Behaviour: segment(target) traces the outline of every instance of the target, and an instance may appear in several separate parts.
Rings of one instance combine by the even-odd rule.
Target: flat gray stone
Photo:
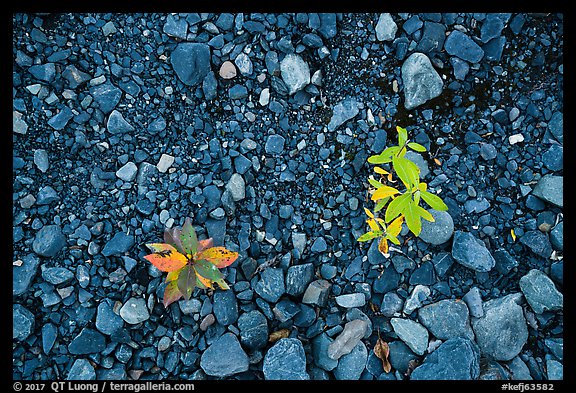
[[[563,294],[559,292],[551,279],[544,273],[537,269],[533,269],[520,279],[519,284],[520,288],[524,295],[527,301],[533,309],[535,313],[540,314],[546,311],[557,311],[563,309]]]
[[[178,78],[187,86],[194,86],[200,84],[211,70],[211,55],[209,45],[202,43],[191,43],[187,42],[178,44],[171,54],[171,64]]]
[[[446,211],[438,211],[433,209],[427,210],[431,213],[435,220],[435,222],[430,222],[426,220],[422,220],[422,229],[419,237],[426,242],[433,245],[440,245],[446,243],[452,236],[454,232],[454,224],[451,215]]]
[[[66,246],[66,239],[58,225],[46,225],[37,232],[31,247],[35,253],[41,256],[48,257],[53,257]]]
[[[423,355],[428,347],[428,331],[420,324],[410,319],[400,318],[392,318],[390,322],[394,330],[400,339],[405,342],[408,347],[415,353],[418,355]]]
[[[34,315],[25,307],[19,304],[13,304],[13,339],[19,341],[23,341],[27,339],[32,333],[34,329],[35,323],[35,319]]]
[[[334,370],[334,375],[337,380],[359,380],[365,369],[368,357],[368,351],[364,343],[360,340],[350,353],[343,356],[338,360],[338,365]]]
[[[309,380],[310,378],[306,370],[306,358],[303,345],[297,338],[282,338],[269,349],[264,358],[262,369],[265,380]]]
[[[376,37],[378,41],[393,41],[395,37],[396,33],[398,29],[397,25],[394,21],[389,13],[382,13],[379,17],[378,21],[375,27]]]
[[[337,360],[343,356],[351,352],[365,334],[369,324],[365,321],[360,319],[356,319],[345,324],[344,329],[334,340],[328,347],[328,356],[330,359]]]
[[[291,95],[305,88],[310,82],[310,69],[308,65],[299,55],[293,54],[287,54],[280,63],[280,70],[282,79],[288,88],[290,96]]]
[[[563,207],[563,176],[545,175],[538,182],[536,186],[532,192],[533,195],[543,200],[561,208]]]
[[[405,108],[409,110],[417,107],[440,95],[443,89],[443,81],[432,65],[429,58],[424,53],[412,53],[404,62],[401,69],[402,78],[404,86],[405,104]]]
[[[128,323],[134,325],[145,321],[149,319],[150,315],[147,307],[146,302],[143,298],[133,298],[128,299],[121,308],[119,313],[123,320]]]
[[[495,261],[491,254],[484,244],[484,243],[477,239],[470,232],[456,231],[454,235],[452,250],[452,255],[455,260],[464,266],[479,272],[489,272],[495,265]]]
[[[468,339],[459,337],[447,340],[442,344],[433,352],[426,357],[421,365],[414,369],[410,377],[411,380],[476,380],[480,375],[480,354],[477,345],[472,341]]]
[[[248,356],[242,348],[236,336],[233,333],[229,332],[224,334],[208,347],[203,353],[200,360],[200,366],[207,375],[218,377],[226,377],[243,372],[248,370],[249,366],[249,360]]]
[[[66,380],[79,380],[83,381],[92,380],[96,380],[96,373],[94,368],[90,362],[86,359],[80,358],[75,360],[67,375]]]
[[[464,337],[473,340],[474,336],[470,323],[468,308],[465,303],[459,300],[445,299],[440,301],[423,307],[418,310],[418,319],[422,325],[428,329],[436,338],[443,340],[459,337]]]
[[[33,280],[37,273],[40,259],[33,254],[29,254],[22,258],[22,264],[19,266],[13,265],[12,271],[13,273],[13,296],[19,296],[27,292]]]
[[[332,116],[329,123],[327,127],[329,131],[333,131],[346,122],[351,119],[358,115],[359,111],[359,105],[357,101],[353,98],[347,97],[335,105],[332,109]]]

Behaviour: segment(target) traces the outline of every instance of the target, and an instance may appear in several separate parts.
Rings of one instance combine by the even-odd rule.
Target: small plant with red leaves
[[[238,258],[238,253],[229,250],[224,247],[213,247],[213,238],[199,240],[189,217],[181,228],[166,229],[164,233],[164,243],[153,243],[145,245],[154,253],[143,256],[158,269],[168,273],[166,280],[168,284],[165,289],[163,303],[165,307],[183,297],[189,300],[195,287],[203,289],[212,289],[215,282],[223,290],[230,289],[223,277],[223,273],[219,269],[229,266]]]

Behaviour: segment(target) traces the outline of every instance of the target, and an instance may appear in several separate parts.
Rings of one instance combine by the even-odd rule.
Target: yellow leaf
[[[377,200],[385,198],[394,195],[401,193],[399,191],[392,187],[387,186],[383,186],[383,187],[377,189],[371,197],[371,200]]]
[[[516,241],[516,235],[514,229],[511,229],[510,233],[514,242]]]
[[[438,158],[434,158],[434,163],[435,161],[436,165],[441,166],[442,164],[442,163]]]
[[[382,168],[377,166],[375,168],[374,166],[374,171],[379,174],[384,175],[386,175],[391,174]]]
[[[364,210],[367,216],[373,219],[374,217],[373,213],[371,211],[364,207]]]
[[[380,229],[380,228],[374,219],[370,219],[366,221],[372,230],[373,231],[379,231]]]
[[[404,220],[404,216],[400,215],[399,217],[394,220],[388,225],[387,229],[387,233],[394,237],[397,237],[401,231],[402,227],[402,224]]]
[[[391,365],[388,359],[389,355],[389,346],[385,341],[380,338],[379,337],[374,348],[374,353],[377,357],[381,359],[382,363],[383,369],[388,374],[391,370]]]
[[[382,237],[379,242],[378,246],[378,250],[384,255],[388,255],[388,243],[385,237]]]

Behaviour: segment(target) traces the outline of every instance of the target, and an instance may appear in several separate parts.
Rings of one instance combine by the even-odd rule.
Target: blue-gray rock
[[[187,86],[195,86],[202,82],[211,69],[210,65],[211,59],[211,55],[209,46],[203,43],[191,43],[187,42],[178,44],[171,54],[171,64],[178,78]]]
[[[412,351],[418,355],[423,355],[428,347],[428,331],[420,324],[410,319],[400,318],[392,318],[390,321],[394,331],[398,336]]]
[[[230,325],[234,323],[238,320],[238,305],[235,294],[232,290],[228,290],[224,291],[218,291],[214,293],[213,298],[213,311],[218,322],[223,325],[226,326]]]
[[[479,153],[482,158],[487,161],[495,159],[497,155],[497,151],[493,144],[487,143],[481,143],[480,146],[480,151]]]
[[[312,353],[314,364],[319,367],[327,371],[332,371],[338,364],[338,360],[333,359],[328,356],[328,349],[330,345],[334,340],[328,336],[325,332],[324,332],[312,339]]]
[[[126,121],[121,113],[114,109],[110,114],[108,118],[106,127],[108,131],[112,134],[117,134],[130,133],[136,130],[134,127]]]
[[[288,88],[290,96],[291,95],[305,88],[310,82],[310,69],[308,65],[299,55],[293,54],[287,54],[280,63],[280,71],[282,79]]]
[[[28,70],[36,79],[44,82],[48,82],[48,83],[53,81],[56,75],[56,68],[54,63],[48,63],[44,64],[34,65],[28,68]]]
[[[126,182],[130,182],[134,180],[136,177],[138,170],[137,165],[132,162],[127,162],[127,163],[117,170],[115,174],[120,179]]]
[[[62,77],[67,81],[70,88],[74,89],[83,84],[87,83],[92,77],[88,74],[79,70],[73,65],[68,65],[62,73]]]
[[[561,338],[546,338],[544,341],[545,345],[556,358],[561,361],[563,360],[564,349],[563,342],[563,338],[559,337]]]
[[[269,74],[273,76],[279,76],[280,74],[280,66],[278,58],[278,54],[274,51],[267,51],[265,57],[265,62],[266,68]]]
[[[272,310],[277,320],[282,323],[286,322],[291,319],[301,311],[300,307],[295,303],[288,299],[282,299],[274,306]]]
[[[54,202],[59,200],[60,199],[56,191],[50,186],[44,186],[39,190],[36,201],[36,204],[40,206],[47,205]]]
[[[111,83],[108,82],[94,87],[90,88],[90,93],[99,107],[101,111],[105,114],[111,113],[116,106],[119,102],[122,96],[122,91]]]
[[[378,41],[393,41],[395,37],[398,27],[389,13],[381,13],[379,17],[378,21],[375,27],[376,37]]]
[[[245,188],[245,182],[243,176],[235,172],[230,178],[225,188],[230,194],[231,197],[234,202],[237,202],[245,198],[246,193]]]
[[[493,39],[487,43],[482,46],[482,50],[484,51],[484,59],[488,61],[494,61],[496,62],[501,61],[502,54],[506,43],[506,36],[500,36]]]
[[[499,298],[490,300],[484,303],[484,316],[480,318],[472,318],[472,327],[476,336],[476,341],[482,354],[493,358],[499,361],[506,361],[510,360],[519,354],[528,338],[528,331],[522,307],[519,304],[522,298],[522,293],[515,293]]]
[[[520,279],[519,286],[527,301],[536,314],[540,314],[547,311],[557,311],[563,309],[563,294],[559,292],[551,279],[544,273],[537,269],[532,269]]]
[[[381,305],[380,310],[384,316],[389,317],[389,318],[394,316],[402,310],[404,302],[395,292],[387,292],[383,297]]]
[[[416,310],[422,306],[429,297],[431,293],[431,291],[429,287],[422,285],[416,285],[409,296],[404,304],[403,312],[407,315],[409,315]]]
[[[37,273],[38,268],[40,259],[33,254],[28,254],[22,258],[22,263],[20,266],[14,265],[12,269],[13,287],[13,296],[19,296],[27,292],[31,284]]]
[[[489,209],[490,205],[489,201],[486,198],[482,197],[481,198],[471,199],[467,200],[464,205],[464,210],[465,208],[466,213],[470,214],[471,213],[480,213],[485,211]]]
[[[247,349],[252,350],[260,349],[266,346],[268,342],[268,325],[266,317],[260,312],[256,310],[243,313],[238,319],[238,328],[240,331],[240,341]]]
[[[44,173],[48,170],[49,166],[49,160],[48,153],[43,149],[37,149],[34,151],[34,155],[33,159],[34,163],[39,170],[43,173]]]
[[[422,36],[415,50],[418,52],[428,53],[431,52],[438,52],[442,50],[444,44],[446,27],[441,23],[426,21],[424,25]]]
[[[163,27],[163,32],[169,36],[177,38],[183,40],[185,40],[187,36],[188,24],[186,19],[182,18],[176,19],[172,14],[168,14],[166,21]]]
[[[553,359],[547,359],[546,362],[546,368],[547,372],[548,380],[563,380],[563,364]]]
[[[326,251],[328,247],[326,242],[324,238],[320,236],[315,239],[314,242],[311,247],[311,251],[316,253],[320,253]]]
[[[549,238],[550,238],[550,242],[553,248],[556,250],[562,251],[563,249],[563,221],[561,221],[551,230]]]
[[[426,242],[433,245],[440,245],[446,243],[452,236],[454,232],[454,225],[452,217],[447,211],[439,211],[432,209],[429,210],[436,222],[430,222],[426,220],[422,220],[422,229],[419,237]]]
[[[478,287],[472,287],[465,295],[462,299],[468,307],[469,312],[472,317],[476,317],[478,318],[484,316],[483,305],[483,301]]]
[[[35,323],[34,315],[25,307],[19,304],[13,304],[13,339],[19,341],[23,341],[27,339],[32,333],[34,329]]]
[[[163,116],[159,115],[151,121],[147,128],[147,130],[149,133],[154,135],[159,133],[165,130],[167,125],[165,118]]]
[[[396,340],[389,343],[389,360],[391,365],[393,369],[398,371],[403,374],[407,373],[408,369],[412,367],[411,364],[412,364],[419,359],[419,356],[413,353],[411,349],[401,340]]]
[[[245,174],[252,166],[252,161],[250,160],[245,156],[241,154],[239,156],[234,159],[234,166],[236,170],[236,172],[240,174],[241,175]]]
[[[302,303],[308,304],[312,304],[317,305],[322,307],[326,304],[330,292],[331,284],[327,280],[320,279],[310,283],[305,291],[302,299]]]
[[[446,252],[441,252],[433,257],[432,262],[434,266],[437,276],[441,278],[444,277],[453,264],[454,260],[451,254]]]
[[[86,359],[79,358],[75,360],[67,375],[66,380],[81,380],[79,381],[96,380],[96,373],[94,368],[90,362]]]
[[[554,112],[548,124],[547,130],[561,143],[563,143],[563,112]]]
[[[248,95],[248,91],[246,87],[242,85],[238,84],[236,85],[235,85],[229,89],[229,95],[230,99],[237,100],[239,100],[247,97]]]
[[[330,39],[335,37],[337,33],[337,17],[335,13],[319,13],[318,15],[320,22],[320,27],[317,29],[325,39]]]
[[[368,321],[361,319],[355,319],[346,323],[342,332],[329,344],[327,354],[330,359],[338,360],[343,356],[351,352],[366,334],[369,328]]]
[[[71,354],[76,355],[82,355],[89,354],[98,353],[104,350],[106,346],[106,340],[104,336],[99,332],[87,327],[82,329],[80,333],[74,338],[68,346],[68,350]]]
[[[112,380],[114,381],[127,380],[128,378],[124,365],[120,363],[115,363],[113,367],[109,369],[101,368],[97,370],[96,375],[96,380]],[[170,369],[170,359],[172,358],[171,354],[176,354],[176,352],[172,352],[167,355],[164,365],[164,368],[169,372],[173,372],[173,369]]]
[[[418,310],[418,321],[425,327],[437,338],[443,340],[447,340],[451,338],[462,337],[474,340],[474,334],[470,325],[469,312],[468,308],[464,302],[450,299],[446,299],[429,305],[424,306]]]
[[[314,265],[311,263],[305,263],[307,264],[295,265],[289,267],[287,272],[286,279],[286,293],[292,296],[298,296],[304,293],[308,285],[314,277]]]
[[[297,338],[282,338],[268,350],[264,358],[262,369],[264,375],[264,379],[269,380],[307,380],[310,378],[306,371],[306,358],[303,345]]]
[[[334,375],[337,380],[359,380],[361,375],[365,369],[368,356],[368,351],[364,343],[360,340],[350,353],[343,356],[338,360],[338,365],[334,370]]]
[[[63,106],[59,112],[48,120],[48,125],[54,129],[59,131],[64,129],[64,128],[68,123],[74,116],[74,115],[70,108]]]
[[[501,18],[494,14],[488,14],[486,18],[482,23],[480,31],[480,38],[483,43],[486,43],[494,38],[499,37],[504,27],[504,23]]]
[[[539,230],[533,230],[527,232],[519,239],[521,243],[525,245],[533,252],[543,258],[547,259],[551,256],[552,252],[552,246],[549,239],[547,234],[542,232]]]
[[[226,232],[227,224],[226,220],[218,220],[209,218],[211,219],[206,220],[205,226],[208,233],[208,237],[213,238],[214,246],[224,246],[224,240]]]
[[[391,266],[385,268],[378,277],[374,279],[373,288],[374,293],[386,293],[393,290],[397,288],[400,281],[400,274]]]
[[[508,369],[510,370],[511,376],[510,380],[531,380],[533,379],[531,375],[528,367],[524,361],[518,356],[506,364]]]
[[[377,241],[373,241],[370,246],[367,253],[368,260],[370,265],[385,265],[388,260],[378,249],[378,243]]]
[[[467,62],[456,57],[452,57],[451,56],[450,61],[453,67],[454,73],[455,78],[458,80],[465,80],[467,74],[468,74],[470,67],[468,63]]]
[[[46,225],[37,232],[32,245],[33,251],[40,256],[49,257],[53,257],[66,246],[66,239],[58,225]]]
[[[134,236],[129,235],[123,232],[118,232],[106,243],[102,251],[102,254],[107,257],[115,255],[121,255],[128,251],[133,247],[135,243]]]
[[[285,292],[284,271],[280,268],[266,268],[260,275],[260,280],[256,284],[254,288],[257,294],[265,300],[272,303],[276,303]]]
[[[229,332],[224,334],[208,347],[203,353],[200,359],[200,366],[207,375],[218,377],[226,377],[243,372],[248,370],[249,366],[249,361],[248,356],[242,348],[236,336]]]
[[[332,116],[329,123],[327,127],[329,131],[333,131],[346,122],[351,119],[358,115],[359,111],[359,103],[353,98],[347,97],[335,105],[332,109]]]
[[[504,249],[499,249],[494,252],[494,258],[496,263],[495,268],[498,272],[504,275],[508,274],[510,271],[519,265],[518,261],[513,257]]]
[[[55,325],[51,323],[46,323],[42,328],[42,344],[43,352],[47,355],[51,350],[56,340],[58,335],[57,329]]]
[[[202,90],[204,94],[205,99],[209,101],[216,99],[218,91],[217,92],[218,83],[214,73],[215,72],[209,71],[202,81]]]
[[[119,313],[121,318],[126,322],[133,325],[138,324],[147,320],[150,318],[150,315],[144,298],[137,298],[133,297],[128,299],[120,309]]]
[[[552,171],[561,171],[563,168],[563,146],[556,144],[552,144],[547,151],[542,154],[542,161],[545,167]]]
[[[410,285],[432,285],[436,283],[436,278],[434,272],[434,266],[432,262],[428,261],[421,264],[421,266],[414,270],[410,277],[409,281]]]
[[[489,272],[494,266],[496,262],[482,241],[476,239],[470,232],[455,231],[452,250],[452,256],[456,261],[464,266],[479,272]]]
[[[561,208],[563,207],[563,176],[545,175],[538,182],[536,186],[532,192],[533,195],[543,200],[548,202]]]
[[[265,152],[268,154],[282,154],[284,150],[285,139],[282,135],[272,134],[274,135],[269,135],[266,141],[265,148]]]
[[[453,338],[446,341],[424,359],[424,362],[413,371],[410,378],[412,380],[476,380],[480,375],[480,354],[477,345],[471,340],[464,338]]]
[[[59,267],[44,268],[43,264],[42,269],[42,278],[51,284],[55,285],[59,285],[68,282],[74,278],[74,273],[67,268]]]
[[[413,260],[402,255],[397,255],[392,258],[392,263],[396,271],[400,274],[407,270],[413,270],[416,265],[414,261]]]
[[[107,335],[112,335],[117,332],[122,328],[123,328],[124,322],[122,318],[114,312],[112,306],[106,301],[102,301],[98,306],[97,310],[95,326],[98,331]]]
[[[453,30],[446,39],[444,44],[444,48],[448,54],[455,56],[472,63],[477,63],[484,57],[484,52],[481,47],[477,44],[467,35],[457,30]]]
[[[336,296],[335,300],[338,305],[345,308],[350,308],[361,307],[366,304],[366,298],[365,294],[360,292],[361,293],[355,293],[347,294]]]
[[[443,81],[432,65],[429,58],[424,53],[412,53],[404,62],[401,69],[402,79],[404,86],[404,90],[405,100],[404,105],[407,110],[413,109],[440,95],[443,89]]]

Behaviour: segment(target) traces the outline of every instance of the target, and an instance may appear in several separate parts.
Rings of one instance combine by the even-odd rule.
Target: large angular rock
[[[482,354],[489,356],[498,361],[507,361],[512,359],[519,354],[528,338],[528,332],[523,310],[519,303],[522,297],[521,293],[514,293],[501,298],[490,300],[484,303],[484,316],[481,318],[472,318],[472,327],[476,336],[476,340]]]
[[[447,340],[451,338],[464,337],[473,340],[474,334],[470,325],[469,314],[468,308],[464,302],[450,299],[446,299],[423,307],[418,310],[418,318],[421,324],[427,328],[436,338],[443,340]]]
[[[88,328],[84,328],[72,341],[68,346],[68,350],[71,354],[76,355],[82,355],[89,354],[98,353],[104,350],[106,346],[106,340],[104,336],[99,332],[95,330]]]
[[[412,351],[418,355],[423,355],[428,347],[428,331],[420,324],[410,319],[400,318],[391,318],[391,324],[394,330],[400,339],[405,342]]]
[[[454,235],[452,251],[452,256],[456,261],[464,266],[479,272],[489,272],[495,265],[495,261],[489,251],[483,243],[477,239],[470,232],[456,231]]]
[[[35,323],[34,315],[25,307],[19,304],[13,304],[13,340],[24,341],[32,333],[34,329]]]
[[[389,13],[382,13],[379,17],[378,21],[375,27],[376,37],[378,41],[393,41],[395,37],[398,28],[392,17]]]
[[[484,55],[484,50],[467,35],[457,30],[453,30],[444,42],[444,48],[448,54],[459,57],[461,59],[473,63],[478,63]]]
[[[127,122],[124,118],[121,113],[114,109],[110,114],[107,121],[107,128],[110,133],[114,134],[118,134],[127,133],[135,131],[135,128]]]
[[[536,186],[532,192],[533,195],[537,197],[561,208],[563,207],[563,176],[545,175],[538,182]]]
[[[32,248],[35,253],[41,256],[48,257],[54,257],[66,244],[66,239],[58,225],[46,225],[39,230],[36,235],[32,244]]]
[[[249,361],[248,356],[242,348],[236,336],[233,333],[229,332],[224,334],[208,347],[203,353],[200,360],[200,366],[207,375],[218,377],[226,377],[249,370]]]
[[[348,97],[343,100],[335,105],[332,110],[333,114],[327,127],[329,131],[333,131],[343,124],[347,121],[355,117],[359,112],[358,102],[353,98]]]
[[[268,341],[268,325],[266,317],[262,313],[256,310],[243,313],[238,319],[238,327],[240,331],[240,340],[243,345],[250,350],[259,349],[265,347]]]
[[[548,259],[551,255],[553,251],[552,246],[547,234],[542,232],[539,230],[534,230],[526,232],[519,240],[525,245],[533,252],[543,258]]]
[[[29,254],[22,258],[22,264],[19,266],[13,265],[13,296],[18,296],[24,294],[28,289],[32,281],[36,275],[38,270],[40,259],[33,254]]]
[[[123,232],[118,232],[106,243],[102,251],[103,255],[108,257],[114,255],[121,255],[128,251],[129,249],[133,247],[135,241],[133,236],[127,234]]]
[[[551,279],[544,273],[537,269],[532,269],[524,276],[519,281],[520,288],[524,295],[527,301],[533,309],[535,313],[540,314],[546,311],[553,311],[562,310],[563,306],[563,294],[559,292]]]
[[[360,340],[350,353],[341,357],[338,362],[338,365],[333,372],[337,380],[359,380],[366,366],[368,355],[368,351],[364,343]]]
[[[80,381],[95,380],[96,378],[96,373],[94,368],[90,362],[86,359],[76,359],[73,364],[65,380],[82,380]]]
[[[265,380],[308,380],[310,378],[306,371],[306,358],[303,345],[297,338],[282,338],[268,350],[264,358],[262,369]]]
[[[119,313],[122,319],[128,323],[133,325],[138,324],[147,320],[151,317],[150,316],[146,303],[146,301],[142,298],[137,298],[133,297],[128,299],[120,309]]]
[[[328,352],[330,345],[335,341],[325,333],[321,333],[312,340],[312,353],[315,365],[327,371],[332,371],[338,364],[338,360],[333,359],[329,357]]]
[[[95,86],[90,89],[90,93],[99,107],[102,112],[106,114],[111,113],[112,111],[120,101],[122,95],[122,91],[111,83],[108,82],[101,85]]]
[[[405,108],[409,110],[417,107],[438,96],[442,93],[443,85],[443,81],[432,65],[428,57],[422,53],[412,53],[404,62],[401,69],[403,84],[404,84]]]
[[[425,358],[423,363],[412,372],[410,379],[415,380],[477,380],[480,374],[480,354],[477,345],[472,341],[468,339],[459,337],[447,340],[434,351]]]
[[[365,334],[369,324],[365,321],[360,319],[357,319],[346,323],[344,329],[328,347],[328,356],[330,359],[337,360],[341,357],[351,352]]]
[[[200,84],[204,79],[211,69],[210,66],[211,57],[209,45],[202,43],[191,43],[187,42],[178,44],[171,54],[171,63],[174,70],[179,79],[187,86],[194,86]]]
[[[310,82],[310,69],[308,65],[299,55],[293,54],[287,54],[280,63],[280,70],[282,79],[288,88],[290,96],[300,90],[304,89]]]

